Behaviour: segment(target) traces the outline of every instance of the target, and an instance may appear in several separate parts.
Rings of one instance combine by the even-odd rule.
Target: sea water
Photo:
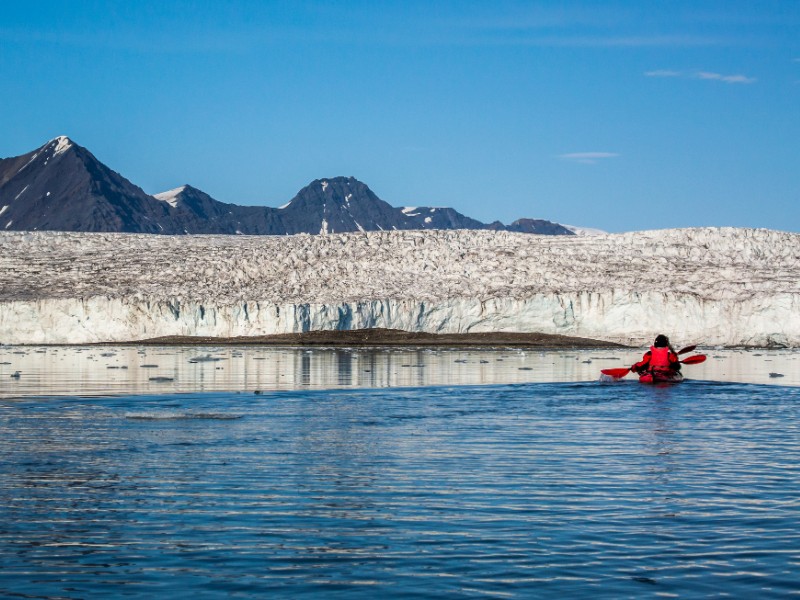
[[[448,385],[481,385],[519,383],[597,381],[602,369],[626,367],[641,359],[642,351],[630,349],[553,350],[501,348],[489,349],[403,348],[279,348],[260,346],[141,346],[0,346],[0,398],[42,395],[76,395],[85,396],[118,394],[141,395],[212,391],[248,391],[349,388],[418,387]],[[702,350],[709,358],[705,363],[684,366],[684,375],[691,379],[800,386],[800,350],[737,350],[709,348]]]
[[[252,390],[98,396],[9,395],[0,401],[0,597],[82,598],[329,597],[356,598],[529,597],[787,597],[800,592],[800,387],[695,380],[663,388],[630,382],[604,383],[596,381],[323,389]]]

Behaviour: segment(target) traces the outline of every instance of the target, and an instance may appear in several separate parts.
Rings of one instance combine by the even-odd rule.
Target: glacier
[[[257,236],[198,235],[194,236],[50,232],[0,232],[0,344],[50,344],[134,341],[163,336],[229,337],[379,327],[436,333],[501,332],[539,332],[592,338],[641,346],[663,331],[678,344],[773,347],[800,347],[800,234],[760,229],[728,228],[694,228],[580,236],[548,236],[479,230],[380,231],[329,235]]]

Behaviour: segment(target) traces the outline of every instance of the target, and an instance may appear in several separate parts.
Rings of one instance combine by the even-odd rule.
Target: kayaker
[[[644,355],[642,360],[638,362],[631,367],[631,371],[640,374],[646,372],[679,372],[681,368],[680,360],[677,354],[671,345],[667,336],[660,334],[655,339],[653,345]]]

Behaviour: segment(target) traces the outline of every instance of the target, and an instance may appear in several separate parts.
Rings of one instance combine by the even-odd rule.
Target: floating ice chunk
[[[430,217],[426,217],[424,220],[425,223],[430,223],[432,222],[432,218]]]
[[[1,215],[8,209],[8,205],[6,205],[1,208],[0,209],[0,215]]]
[[[417,210],[417,207],[405,207],[401,210],[404,214],[408,214]]]

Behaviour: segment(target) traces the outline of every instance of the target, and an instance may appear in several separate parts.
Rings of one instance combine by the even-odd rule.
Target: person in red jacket
[[[679,357],[671,345],[668,338],[660,333],[655,339],[653,346],[644,354],[643,359],[632,366],[631,371],[639,374],[647,372],[657,372],[680,371],[681,366]]]

